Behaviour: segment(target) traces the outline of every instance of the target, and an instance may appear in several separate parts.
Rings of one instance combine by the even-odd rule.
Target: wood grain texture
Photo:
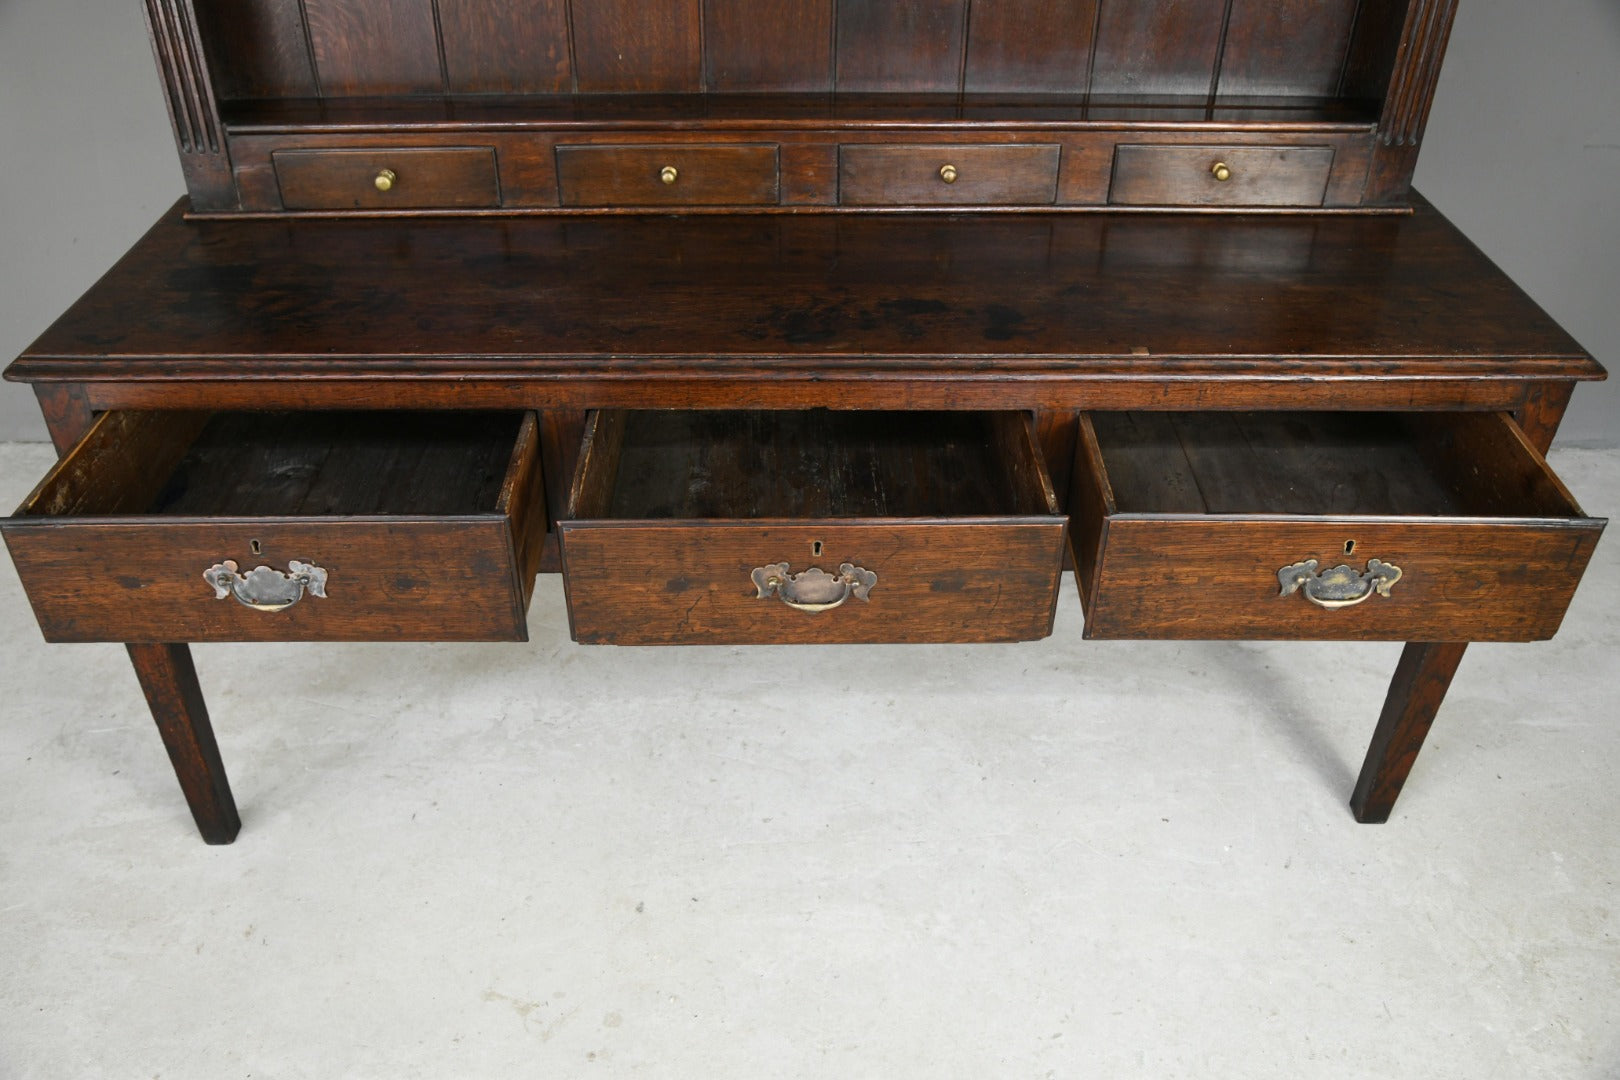
[[[837,91],[949,92],[961,89],[967,0],[838,0],[837,25]]]
[[[1255,400],[1244,380],[1285,380],[1292,395],[1359,395],[1384,402],[1457,402],[1465,380],[1479,399],[1516,392],[1489,384],[1602,377],[1602,367],[1436,211],[1425,206],[1410,216],[1340,218],[1021,216],[443,220],[387,222],[185,222],[173,211],[8,369],[11,379],[120,384],[120,392],[139,396],[138,379],[159,379],[165,396],[192,380],[227,398],[238,379],[246,401],[268,391],[339,403],[346,379],[367,383],[383,405],[418,381],[446,380],[458,395],[521,394],[525,379],[559,393],[589,382],[591,393],[691,399],[711,380],[735,396],[740,383],[787,383],[779,402],[803,404],[809,383],[847,379],[875,392],[888,380],[961,403],[1028,392],[1033,400],[1102,377],[1141,387],[1140,397],[1197,409],[1197,402]],[[321,384],[270,384],[309,373]],[[1422,380],[1393,390],[1386,379]]]
[[[500,206],[501,200],[493,147],[432,148],[395,148],[381,149],[327,150],[282,150],[272,155],[281,203],[289,209],[385,209]],[[375,178],[385,169],[394,174],[389,191],[378,190]]]
[[[1089,637],[1276,638],[1428,640],[1537,640],[1555,633],[1605,522],[1585,517],[1524,437],[1502,416],[1446,416],[1412,422],[1444,431],[1428,444],[1393,445],[1382,427],[1367,441],[1348,437],[1354,418],[1330,418],[1329,435],[1282,447],[1277,438],[1285,421],[1273,415],[1244,421],[1212,415],[1193,427],[1189,416],[1133,424],[1115,417],[1084,418],[1073,493],[1075,544]],[[1318,608],[1299,595],[1279,596],[1277,571],[1313,558],[1325,569],[1345,562],[1360,570],[1371,557],[1395,564],[1404,572],[1390,595],[1337,611]],[[1120,468],[1116,477],[1110,463],[1117,443]],[[1430,465],[1429,476],[1406,475]]]
[[[76,451],[59,463],[17,515],[1,525],[47,640],[198,641],[245,640],[520,640],[544,527],[544,497],[535,420],[465,418],[460,431],[449,431],[438,418],[346,415],[221,417],[207,427],[173,414],[108,413]],[[264,613],[215,597],[201,573],[226,558],[246,570],[261,564],[285,571],[288,560],[312,561],[330,573],[327,598],[308,596],[283,612]],[[399,433],[414,426],[422,433],[417,440]]]
[[[1269,96],[1330,97],[1338,94],[1360,0],[1233,0],[1221,63],[1218,93],[1224,96]]]
[[[847,145],[840,148],[839,198],[844,205],[1043,205],[1055,202],[1060,152],[1057,145]],[[955,170],[952,182],[944,181],[940,170],[947,166]]]
[[[1138,0],[1102,0],[1096,36],[1091,88],[1094,94],[1124,94],[1150,96],[1205,96],[1209,94],[1220,44],[1226,0],[1166,0],[1156,3],[1143,3]]]
[[[1465,643],[1439,643],[1411,642],[1403,650],[1350,803],[1358,823],[1375,824],[1387,822],[1467,647]]]
[[[559,146],[556,151],[560,203],[565,206],[594,207],[677,205],[769,205],[779,201],[778,152],[774,144],[707,146],[680,144],[663,146]],[[660,174],[666,168],[676,169],[674,182],[665,182]]]
[[[1096,19],[1097,0],[973,0],[970,14],[964,88],[967,93],[1019,93],[1038,92],[1081,93],[1085,92]]]
[[[231,210],[238,204],[231,177],[229,153],[211,70],[192,0],[145,0],[143,11],[168,110],[183,173],[194,206],[200,210]]]
[[[802,91],[830,91],[833,85],[832,28],[835,0],[706,0],[703,6],[707,89],[721,92]]]
[[[199,27],[207,48],[217,95],[221,100],[246,99],[311,98],[320,96],[301,6],[284,0],[196,0],[195,5]]]
[[[566,0],[501,0],[500,4],[479,0],[437,0],[448,93],[566,93],[573,88]]]
[[[81,440],[96,418],[84,388],[70,384],[36,384],[34,389],[46,426],[59,457],[64,456]]]
[[[126,648],[199,832],[207,844],[231,844],[239,833],[241,823],[198,681],[190,650],[185,644],[131,644]]]
[[[591,0],[571,4],[575,67],[578,89],[583,92],[698,91],[703,83],[701,3],[697,0]]]
[[[1322,206],[1333,164],[1333,149],[1325,147],[1179,146],[1122,145],[1117,149],[1109,200],[1114,205],[1213,206]],[[1219,181],[1212,171],[1218,162],[1230,169],[1229,180]]]
[[[444,85],[432,0],[302,0],[320,87],[327,97],[443,93]]]

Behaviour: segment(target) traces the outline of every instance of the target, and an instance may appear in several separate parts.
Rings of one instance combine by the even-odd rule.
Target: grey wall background
[[[1417,175],[1418,186],[1616,375],[1615,382],[1581,387],[1559,437],[1563,445],[1620,445],[1620,0],[1463,0]],[[106,269],[184,189],[136,0],[0,0],[0,360],[10,361]],[[9,383],[0,389],[0,440],[46,438],[30,391]]]

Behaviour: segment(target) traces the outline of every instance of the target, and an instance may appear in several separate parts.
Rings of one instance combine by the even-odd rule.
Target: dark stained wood
[[[1097,0],[972,0],[964,88],[968,93],[1085,92],[1096,17]]]
[[[49,433],[59,457],[64,456],[81,440],[96,418],[83,387],[70,384],[35,384],[34,390]]]
[[[840,148],[840,202],[849,205],[1050,205],[1056,197],[1060,148],[1055,145],[934,145],[928,146],[849,145]],[[952,168],[954,179],[947,183],[940,170]]]
[[[1029,420],[1016,415],[811,413],[597,413],[573,488],[574,519],[558,523],[574,637],[583,642],[624,644],[1024,640],[1049,633],[1065,533]],[[811,615],[758,596],[750,571],[781,560],[796,574],[813,565],[832,573],[845,561],[879,574],[870,598]]]
[[[198,210],[229,211],[238,205],[231,174],[228,147],[204,46],[191,0],[145,0],[143,9],[182,168],[192,203]]]
[[[96,383],[160,376],[167,396],[191,379],[219,385],[250,376],[259,395],[276,379],[319,374],[301,401],[339,403],[343,380],[447,380],[458,394],[478,392],[482,380],[530,380],[559,392],[577,380],[666,388],[679,399],[707,380],[915,382],[945,395],[1016,393],[1030,379],[1048,386],[1104,376],[1142,385],[1141,394],[1187,407],[1248,392],[1233,377],[1286,379],[1289,394],[1378,394],[1380,379],[1409,378],[1469,380],[1481,397],[1516,393],[1489,384],[1600,377],[1602,367],[1437,212],[1425,206],[1409,216],[1306,219],[1251,217],[1043,217],[534,219],[398,222],[188,223],[171,213],[7,370],[10,378]],[[799,407],[816,401],[792,386]]]
[[[308,36],[300,5],[282,0],[197,0],[195,8],[201,34],[209,46],[209,62],[219,99],[266,99],[319,97],[320,91],[315,75]]]
[[[837,23],[836,89],[840,91],[953,91],[961,89],[967,0],[838,0]]]
[[[440,93],[445,90],[432,0],[302,0],[321,91],[331,97],[426,93]]]
[[[437,0],[448,93],[566,93],[573,88],[566,0],[500,0],[499,4],[480,0]]]
[[[1466,643],[1432,643],[1412,642],[1404,648],[1350,803],[1357,821],[1366,825],[1387,822],[1465,651]]]
[[[1332,97],[1338,93],[1360,0],[1232,0],[1231,15],[1221,61],[1218,93],[1225,96],[1254,96],[1277,95]]]
[[[1545,454],[1551,445],[1570,401],[1574,388],[1573,382],[1536,383],[1529,388],[1524,403],[1514,416],[1520,428],[1538,451]]]
[[[1214,206],[1320,206],[1324,199],[1334,157],[1331,147],[1178,146],[1122,145],[1117,149],[1109,201],[1115,205]],[[1212,172],[1217,164],[1226,164],[1230,177],[1222,182]]]
[[[189,648],[183,644],[131,644],[126,648],[201,837],[209,844],[230,844],[238,835],[241,823],[198,682]]]
[[[707,88],[716,91],[829,91],[833,84],[832,25],[835,0],[706,0],[703,6]]]
[[[598,207],[666,205],[765,205],[779,201],[778,154],[775,144],[712,146],[674,145],[664,146],[559,146],[556,152],[560,199],[563,206]],[[673,182],[665,182],[661,174],[667,167],[675,170]]]
[[[1221,38],[1226,0],[1165,0],[1159,3],[1144,3],[1139,0],[1101,0],[1092,71],[1091,91],[1096,94],[1123,94],[1169,96],[1203,96],[1209,94]]]
[[[1086,418],[1072,501],[1089,637],[1390,639],[1399,640],[1536,640],[1554,634],[1605,522],[1587,518],[1509,419],[1499,414],[1445,414],[1411,420],[1409,435],[1397,420],[1380,416],[1177,414],[1162,420],[1099,414]],[[1278,596],[1278,569],[1315,558],[1324,569],[1346,562],[1360,570],[1370,557],[1393,563],[1404,572],[1390,595],[1337,611],[1323,610],[1297,596]],[[1112,468],[1116,440],[1122,468]]]
[[[702,27],[699,0],[576,0],[570,5],[577,86],[583,92],[698,91],[703,84],[701,39]]]
[[[1439,77],[1441,59],[1444,54],[1455,15],[1457,0],[1410,0],[1395,56],[1379,123],[1379,146],[1369,171],[1364,201],[1372,206],[1405,201]]]
[[[493,207],[501,205],[494,149],[486,147],[434,149],[404,148],[339,150],[282,150],[272,155],[281,201],[288,209],[395,209],[449,207]],[[378,189],[375,178],[386,169],[394,174],[388,191]]]
[[[47,640],[200,641],[239,640],[520,640],[544,531],[544,499],[537,428],[533,416],[359,414],[223,415],[203,427],[198,417],[108,413],[2,528]],[[285,570],[288,559],[314,562],[330,572],[327,598],[307,597],[284,611],[266,614],[214,596],[201,573],[224,559]]]

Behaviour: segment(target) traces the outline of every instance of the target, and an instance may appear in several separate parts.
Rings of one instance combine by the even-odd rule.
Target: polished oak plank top
[[[898,371],[953,378],[1096,377],[1600,378],[1603,369],[1437,211],[1423,204],[1411,215],[1313,217],[1281,215],[962,215],[397,218],[244,222],[187,221],[177,205],[6,372],[11,379],[93,381],[321,377],[365,378],[688,377],[741,371],[884,376]]]

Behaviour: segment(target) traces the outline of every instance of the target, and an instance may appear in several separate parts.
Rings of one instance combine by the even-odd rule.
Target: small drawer
[[[1522,641],[1549,638],[1558,627],[1605,523],[1587,516],[1506,414],[1098,413],[1082,417],[1070,506],[1075,557],[1089,638],[1377,639],[1417,641]]]
[[[1332,147],[1244,147],[1121,145],[1116,150],[1109,203],[1127,206],[1209,206],[1310,207],[1323,205],[1334,157]]]
[[[905,146],[847,145],[840,147],[839,199],[843,205],[1046,205],[1055,203],[1060,154],[1058,145],[929,145]]]
[[[648,206],[769,205],[779,202],[779,171],[777,147],[773,143],[711,146],[676,145],[658,146],[557,146],[556,155],[560,202],[563,206],[584,207]]]
[[[46,640],[154,642],[305,640],[521,640],[546,523],[535,417],[520,413],[234,413],[108,412],[48,475],[14,516],[0,525]]]
[[[590,420],[571,494],[569,519],[557,523],[573,636],[580,642],[622,644],[1016,641],[1050,634],[1066,530],[1029,420],[1024,414],[814,412],[599,412]]]
[[[494,149],[489,147],[330,150],[278,150],[271,155],[283,205],[288,210],[491,208],[501,205]]]

